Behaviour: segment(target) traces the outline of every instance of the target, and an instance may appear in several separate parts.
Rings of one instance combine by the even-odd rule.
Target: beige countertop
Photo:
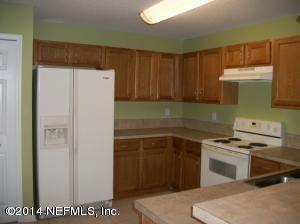
[[[262,223],[266,224],[273,223],[280,223],[293,224],[299,223],[300,217],[300,180],[294,180],[284,184],[279,184],[272,186],[225,197],[218,199],[200,203],[194,205],[193,210],[193,215],[198,219],[209,224],[245,224]]]
[[[263,158],[268,159],[275,161],[292,165],[300,167],[300,149],[289,148],[287,147],[279,147],[275,148],[272,148],[259,150],[251,152],[251,156],[252,155]]]
[[[116,139],[120,139],[141,138],[154,137],[171,136],[180,137],[186,139],[198,142],[200,142],[204,139],[217,138],[224,137],[224,135],[221,135],[213,133],[200,131],[197,130],[180,127],[175,127],[173,128],[160,128],[138,129],[115,130],[114,137]]]
[[[165,195],[142,199],[135,201],[135,208],[146,216],[150,219],[156,224],[199,224],[199,221],[192,217],[192,206],[196,203],[202,202],[215,199],[224,197],[230,195],[236,194],[256,189],[255,187],[244,183],[240,181],[209,187],[199,188],[192,190],[184,191],[176,193],[172,193]]]

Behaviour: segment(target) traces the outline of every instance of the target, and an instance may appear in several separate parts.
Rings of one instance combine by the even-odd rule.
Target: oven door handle
[[[231,156],[245,159],[249,159],[249,155],[240,153],[238,152],[231,151],[226,149],[214,147],[206,145],[203,145],[202,150],[208,150],[218,153],[228,156]]]

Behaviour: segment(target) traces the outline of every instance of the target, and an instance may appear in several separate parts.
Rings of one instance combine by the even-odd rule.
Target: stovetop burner
[[[252,149],[254,147],[247,145],[239,145],[238,148],[248,149]]]
[[[222,143],[227,144],[231,142],[231,141],[224,139],[218,139],[213,141],[217,143]]]
[[[238,138],[237,138],[231,137],[233,138],[228,138],[228,140],[233,141],[242,141],[242,139]]]
[[[268,145],[264,143],[260,143],[254,142],[255,143],[250,143],[249,146],[260,147],[264,147],[268,146]]]

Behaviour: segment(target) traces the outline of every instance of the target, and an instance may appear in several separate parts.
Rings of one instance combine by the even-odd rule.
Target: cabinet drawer
[[[139,140],[135,139],[131,140],[116,140],[114,143],[114,147],[115,151],[131,151],[138,150],[139,148]]]
[[[280,170],[280,164],[277,162],[269,160],[256,157],[252,157],[251,160],[251,176],[253,176],[265,174],[275,172]]]
[[[191,141],[187,140],[186,142],[185,149],[187,153],[195,154],[196,155],[200,156],[201,154],[201,143]]]
[[[167,146],[167,139],[165,138],[151,138],[147,139],[144,139],[143,142],[143,148],[145,149],[162,148],[166,148]]]

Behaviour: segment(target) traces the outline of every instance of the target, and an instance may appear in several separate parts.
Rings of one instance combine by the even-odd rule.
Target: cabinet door
[[[142,173],[143,173],[142,178],[142,188],[147,189],[163,187],[167,185],[167,175],[166,177],[167,171],[167,139],[163,138],[151,138],[143,140]]]
[[[172,173],[171,171],[172,179],[171,184],[173,188],[177,190],[182,190],[183,188],[183,184],[182,186],[183,180],[183,159],[184,145],[183,147],[184,140],[183,140],[179,138],[173,138],[173,142],[172,165]]]
[[[36,52],[36,60],[37,64],[61,65],[67,65],[68,63],[68,51],[67,44],[61,42],[47,41],[42,41],[38,40],[36,44],[37,49]]]
[[[245,47],[245,65],[264,65],[271,64],[271,42],[269,41],[258,41],[260,42],[255,42],[246,44]]]
[[[86,67],[101,68],[102,66],[101,62],[102,60],[102,48],[98,46],[89,45],[77,44],[69,44],[69,64],[72,65]]]
[[[134,192],[140,188],[140,163],[139,144],[139,140],[116,140],[115,143],[114,167],[114,193],[115,197],[123,196],[127,193]]]
[[[115,71],[115,99],[118,100],[128,100],[132,98],[133,91],[134,85],[134,76],[135,56],[135,52],[134,50],[115,48],[106,48],[105,51],[105,68],[110,69],[114,69]]]
[[[251,159],[251,177],[257,176],[270,173],[275,172],[280,170],[280,163],[270,160],[260,158],[252,156]]]
[[[294,108],[300,108],[300,65],[299,61],[300,55],[300,35],[295,37],[279,39],[275,40],[273,46],[274,46],[273,53],[274,64],[273,83],[273,98],[272,100],[273,106],[287,107]]]
[[[197,86],[198,80],[199,71],[198,68],[198,53],[188,53],[183,56],[183,72],[182,81],[183,85],[182,88],[183,94],[182,92],[182,97],[184,101],[195,101],[197,97],[197,92],[198,84]]]
[[[221,83],[219,80],[219,76],[221,75],[222,71],[222,52],[220,48],[216,49],[214,49],[203,51],[201,52],[200,61],[200,78],[199,85],[200,87],[198,93],[199,91],[199,99],[205,102],[219,103],[220,101],[220,97]]]
[[[201,150],[201,143],[200,143],[187,140],[185,142],[185,152],[183,170],[183,181],[184,189],[190,189],[200,187],[200,170]]]
[[[138,100],[155,100],[156,98],[156,84],[155,75],[157,71],[157,54],[156,54],[152,52],[141,51],[137,51],[136,56],[135,77],[135,99]]]
[[[224,62],[225,68],[238,67],[240,67],[244,65],[244,52],[245,46],[243,45],[231,45],[233,46],[228,46],[224,48]]]
[[[200,156],[196,155],[192,153],[186,153],[184,160],[184,165],[183,170],[184,168],[184,189],[189,189],[196,188],[200,187]]]
[[[178,60],[176,60],[176,55],[170,54],[160,54],[159,58],[158,67],[158,99],[174,99],[175,95],[175,85],[176,73],[178,70]]]

